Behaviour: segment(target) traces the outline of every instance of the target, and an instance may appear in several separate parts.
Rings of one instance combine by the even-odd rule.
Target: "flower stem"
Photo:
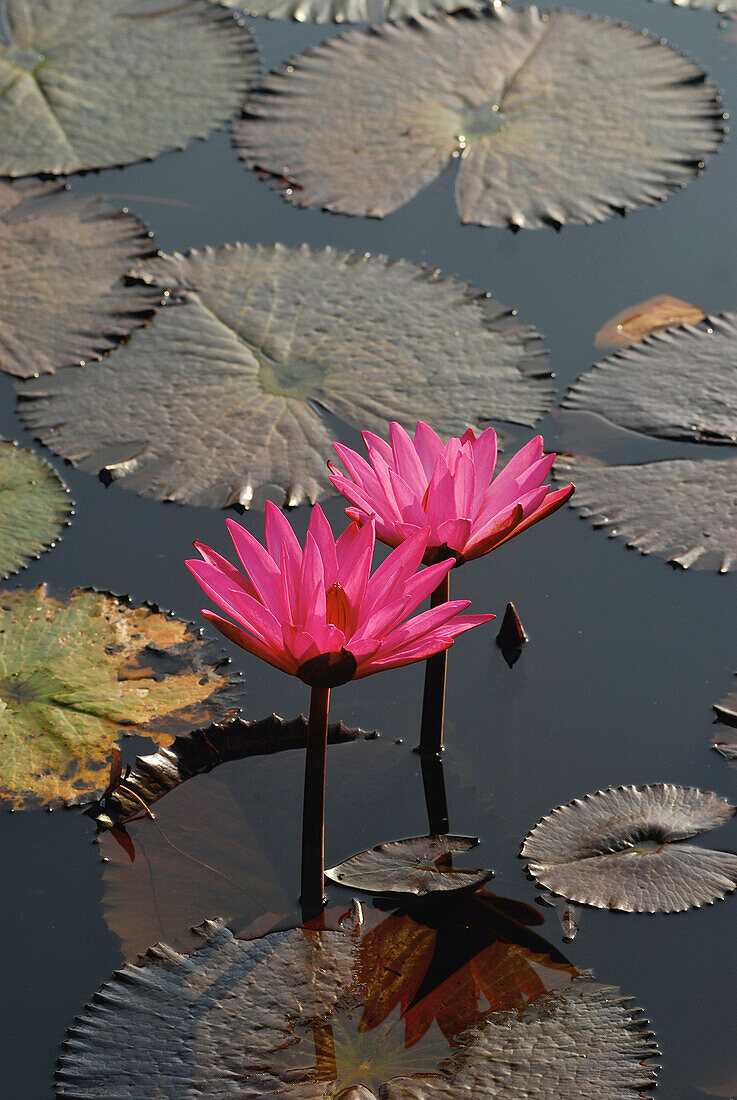
[[[445,694],[447,651],[443,651],[427,659],[425,675],[419,750],[421,755],[439,755],[443,747],[443,726]],[[449,573],[431,594],[431,609],[449,601]]]
[[[307,735],[303,811],[301,883],[300,901],[306,918],[322,910],[326,902],[324,891],[324,807],[327,731],[330,688],[313,686],[311,690],[311,696]]]
[[[429,829],[429,834],[435,836],[446,835],[450,832],[447,800],[442,759],[439,754],[422,754],[421,759],[421,765]]]

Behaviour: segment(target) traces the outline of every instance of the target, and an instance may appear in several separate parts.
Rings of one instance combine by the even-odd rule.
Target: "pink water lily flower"
[[[387,669],[420,661],[451,646],[455,637],[495,616],[459,614],[470,605],[468,600],[457,600],[410,617],[452,567],[450,559],[418,572],[427,548],[428,530],[417,530],[371,574],[375,537],[374,523],[370,520],[361,526],[353,522],[335,541],[329,524],[318,504],[312,510],[304,550],[283,513],[270,502],[266,504],[265,547],[236,521],[225,520],[245,575],[212,549],[195,542],[202,559],[185,562],[204,591],[230,618],[205,610],[201,613],[227,638],[265,661],[315,687],[328,688]]]
[[[554,492],[545,482],[556,455],[543,455],[543,438],[538,435],[516,453],[497,476],[493,477],[497,456],[497,438],[493,427],[476,436],[472,428],[445,443],[425,422],[418,422],[413,440],[397,422],[390,424],[390,444],[368,431],[362,432],[369,459],[338,443],[333,443],[347,474],[329,462],[332,484],[352,503],[345,513],[359,524],[375,521],[377,537],[394,547],[423,531],[427,534],[426,564],[449,556],[458,564],[482,556],[547,516],[566,502],[574,490],[573,484]]]

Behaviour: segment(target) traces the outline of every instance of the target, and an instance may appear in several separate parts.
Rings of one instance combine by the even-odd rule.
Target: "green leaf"
[[[0,579],[4,579],[23,568],[31,558],[36,558],[54,545],[63,527],[68,523],[72,508],[67,489],[55,472],[46,462],[30,451],[20,448],[17,444],[0,440]]]

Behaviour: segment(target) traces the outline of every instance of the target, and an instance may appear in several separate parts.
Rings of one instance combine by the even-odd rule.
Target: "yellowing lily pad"
[[[550,399],[547,359],[536,331],[519,323],[508,309],[459,281],[402,261],[325,250],[238,245],[160,258],[147,265],[141,276],[172,295],[150,323],[101,362],[32,380],[21,389],[23,417],[45,443],[83,469],[97,473],[103,468],[124,486],[151,497],[219,507],[250,504],[256,490],[272,485],[283,489],[288,506],[334,492],[326,465],[335,432],[320,410],[328,410],[357,429],[368,428],[385,435],[392,419],[412,428],[420,418],[451,436],[491,418],[533,423]]]
[[[534,7],[516,9],[503,5],[483,12],[428,18],[348,32],[291,60],[283,70],[273,73],[249,100],[246,114],[235,126],[236,143],[248,165],[269,174],[291,204],[382,218],[413,198],[457,161],[456,202],[464,223],[530,228],[574,222],[590,223],[662,198],[688,181],[724,137],[723,110],[699,67],[661,42],[631,28],[568,11],[541,13]]]
[[[23,0],[2,0],[3,34],[0,40],[0,175],[21,176],[42,173],[61,174],[137,161],[182,146],[194,137],[201,137],[236,114],[259,69],[251,35],[226,11],[199,0],[46,0],[42,4]]]
[[[58,184],[26,180],[14,183],[0,182],[0,254],[2,258],[2,278],[0,282],[0,370],[22,377],[53,372],[56,368],[96,357],[117,344],[148,319],[161,299],[161,291],[124,277],[135,264],[152,255],[152,237],[137,219],[97,198],[74,198]]]
[[[23,568],[28,562],[53,546],[63,526],[68,523],[72,508],[67,489],[51,467],[35,454],[10,442],[0,440],[0,579],[4,579]]]
[[[51,597],[43,586],[33,591],[14,590],[0,593],[0,795],[13,808],[89,801],[105,789],[111,749],[123,733],[143,733],[166,745],[178,732],[233,714],[234,681],[216,669],[223,659],[187,624],[146,607],[133,607],[110,595],[78,589],[61,598]]]
[[[668,295],[658,295],[640,303],[626,308],[613,317],[596,333],[595,340],[596,347],[623,347],[638,342],[653,332],[687,323],[695,324],[704,319],[705,315],[701,309],[686,302]]]

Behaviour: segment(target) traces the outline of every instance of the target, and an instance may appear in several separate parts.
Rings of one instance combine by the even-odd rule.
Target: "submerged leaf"
[[[0,794],[12,807],[89,801],[105,788],[111,748],[123,733],[142,733],[167,744],[178,732],[234,713],[234,681],[216,670],[223,659],[185,623],[144,607],[133,607],[105,593],[77,590],[60,599],[49,596],[43,586],[31,592],[19,590],[0,592]]]
[[[696,326],[689,325],[652,335],[640,345],[606,358],[579,379],[563,400],[564,407],[597,413],[622,427],[657,437],[706,443],[737,443],[737,314],[722,314]]]
[[[252,37],[226,11],[199,0],[47,0],[42,4],[30,4],[25,0],[3,0],[3,34],[0,38],[0,175],[64,174],[92,168],[131,163],[178,147],[222,124],[237,112],[259,69]]]
[[[676,912],[716,901],[737,887],[737,855],[676,843],[723,824],[733,816],[736,808],[714,794],[667,784],[609,789],[559,807],[539,822],[524,841],[521,856],[528,860],[528,871],[544,887],[577,903],[630,912]]]
[[[162,258],[149,265],[147,279],[161,288],[175,287],[175,297],[147,326],[102,362],[29,382],[22,391],[24,417],[46,444],[82,468],[98,473],[103,466],[125,486],[155,498],[224,507],[237,503],[248,506],[257,488],[275,484],[284,489],[289,506],[333,491],[326,466],[334,431],[319,411],[323,407],[354,426],[386,434],[392,418],[412,427],[422,418],[449,436],[490,417],[532,423],[548,402],[547,362],[535,331],[519,324],[508,310],[456,280],[411,264],[333,251],[238,245]]]
[[[0,439],[0,579],[4,579],[23,568],[28,562],[53,546],[64,525],[68,523],[72,510],[66,487],[56,473],[43,459],[13,443]]]
[[[620,347],[639,342],[645,337],[656,331],[684,324],[696,324],[705,318],[705,314],[700,308],[668,295],[658,295],[640,303],[626,308],[612,318],[596,333],[595,340],[596,347]]]
[[[533,228],[572,221],[589,223],[661,198],[693,177],[704,157],[718,147],[724,132],[723,114],[715,92],[693,62],[639,31],[565,10],[541,15],[534,7],[517,10],[504,5],[481,14],[425,19],[349,32],[293,59],[283,70],[273,73],[249,101],[248,115],[236,124],[236,142],[249,165],[270,174],[292,204],[381,218],[413,198],[458,158],[456,196],[463,222]]]
[[[629,547],[637,548],[644,554],[653,553],[682,568],[716,569],[724,573],[737,568],[737,518],[733,504],[737,477],[737,459],[714,461],[670,460],[631,466],[606,466],[584,457],[568,456],[556,461],[555,476],[565,481],[575,480],[576,491],[570,502],[586,517],[592,517],[595,526],[611,527],[610,536],[624,539]]]
[[[455,890],[482,883],[490,878],[493,871],[453,867],[449,856],[454,852],[467,852],[478,845],[478,838],[444,835],[411,838],[382,844],[351,857],[335,867],[325,870],[326,877],[342,885],[379,894],[392,893],[424,894],[429,892]]]
[[[16,376],[29,377],[92,358],[113,347],[150,316],[161,298],[160,290],[123,278],[135,264],[154,254],[150,235],[136,218],[94,197],[74,198],[57,184],[26,181],[11,184],[0,181],[0,254],[2,258],[2,278],[0,282],[0,369]]]
[[[487,6],[482,0],[221,0],[228,6],[251,16],[266,16],[272,18],[290,18],[301,22],[310,21],[318,23],[334,22],[338,23],[381,22],[388,20],[408,19],[440,12],[453,12],[458,10],[477,9]]]

